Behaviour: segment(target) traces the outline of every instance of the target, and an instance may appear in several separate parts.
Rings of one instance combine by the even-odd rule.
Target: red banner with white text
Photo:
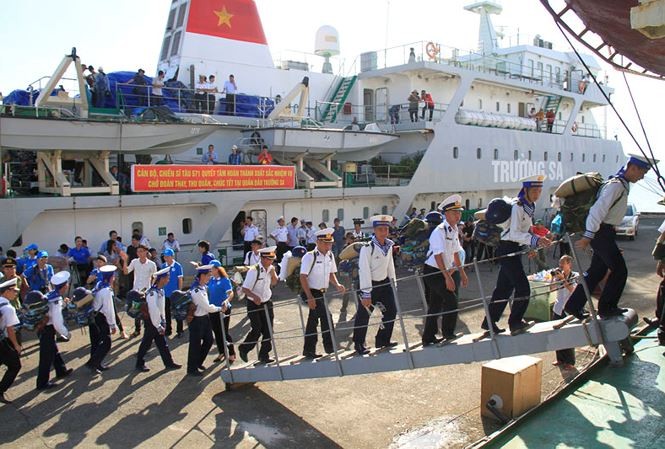
[[[131,190],[136,192],[212,191],[235,190],[264,190],[291,189],[295,188],[295,167],[291,166],[265,165],[141,165],[137,164],[132,166],[131,179]]]

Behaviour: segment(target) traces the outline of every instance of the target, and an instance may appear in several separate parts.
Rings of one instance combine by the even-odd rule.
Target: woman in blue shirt
[[[233,363],[236,358],[232,337],[229,333],[230,318],[231,310],[231,301],[233,297],[233,290],[231,282],[225,270],[218,260],[213,260],[208,263],[213,266],[212,273],[212,277],[207,285],[209,302],[214,305],[222,308],[222,312],[209,313],[211,325],[215,338],[216,344],[219,354],[214,362],[219,362],[223,360],[225,355],[223,347],[225,334],[229,356],[229,363]],[[224,325],[224,334],[222,331],[222,320]]]

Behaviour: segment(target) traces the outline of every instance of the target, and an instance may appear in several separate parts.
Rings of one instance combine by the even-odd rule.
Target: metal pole
[[[424,280],[423,279],[423,274],[421,268],[416,268],[415,275],[416,273],[416,279],[417,285],[419,290],[423,305],[423,309],[426,316],[428,308],[427,299],[425,295],[425,292],[423,284]]]
[[[596,311],[593,303],[591,293],[587,284],[585,276],[582,274],[580,277],[580,282],[583,287],[586,297],[588,306],[590,311],[590,315],[593,322],[599,333],[600,340],[603,345],[606,345],[606,340],[602,328],[599,323],[596,315]],[[566,233],[566,239],[570,249],[575,264],[580,270],[582,273],[582,268],[580,264],[575,250],[569,233]]]
[[[328,302],[325,293],[323,293],[322,296],[324,303],[324,312],[326,316],[326,320],[328,321],[330,335],[333,344],[334,356],[337,362],[339,374],[342,376],[344,375],[343,369],[341,363],[337,350],[338,347],[334,332],[333,324],[332,322],[331,315],[328,308]]]
[[[477,257],[474,257],[473,261],[474,269],[476,275],[483,304],[485,311],[485,315],[486,321],[488,325],[488,332],[489,332],[493,347],[495,351],[495,355],[499,358],[501,358],[501,356],[498,344],[495,339],[494,327],[494,323],[491,319],[488,302],[484,292],[483,284],[479,272],[479,267],[477,261]]]
[[[269,330],[270,336],[271,341],[273,346],[273,350],[275,355],[275,360],[280,373],[281,380],[284,380],[283,370],[280,364],[276,343],[274,336],[269,314],[267,306],[267,303],[264,303],[263,306],[266,318],[266,322]]]
[[[300,319],[303,336],[304,338],[306,335],[306,329],[304,321],[303,313],[302,308],[302,301],[300,297],[299,296],[298,305],[299,315]]]
[[[411,353],[402,314],[396,285],[390,280],[389,280],[394,296],[396,311],[399,318],[402,335],[405,346],[406,351],[408,356],[409,366],[412,370],[415,367],[412,354]]]
[[[224,323],[224,312],[220,310],[219,316],[223,339],[223,348],[225,356],[225,367],[229,372],[231,379],[231,383],[234,383],[233,374],[230,364],[229,359],[229,353],[227,344],[227,340],[225,328]]]

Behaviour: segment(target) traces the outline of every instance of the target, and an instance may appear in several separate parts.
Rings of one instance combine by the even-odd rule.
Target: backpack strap
[[[251,290],[253,291],[255,287],[258,282],[260,273],[260,264],[257,264],[252,267],[253,268],[257,271],[257,275]]]

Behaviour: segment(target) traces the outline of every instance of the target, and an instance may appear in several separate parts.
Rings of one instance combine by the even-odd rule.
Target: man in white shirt
[[[261,235],[251,242],[251,251],[247,253],[244,259],[244,266],[252,266],[258,264],[261,260],[260,254],[259,252],[263,245],[263,241]]]
[[[378,329],[375,340],[375,348],[388,348],[396,346],[397,342],[391,342],[396,312],[394,293],[392,286],[396,283],[396,277],[393,256],[393,241],[387,238],[393,217],[389,215],[378,215],[370,218],[375,233],[370,243],[362,247],[359,254],[359,275],[361,294],[355,320],[353,337],[354,348],[360,356],[369,353],[365,346],[365,340],[368,329],[369,316],[375,307],[379,307],[383,313],[382,319],[383,327]]]
[[[90,354],[90,358],[85,365],[93,375],[97,375],[109,368],[102,363],[111,348],[111,335],[116,333],[117,328],[115,318],[115,314],[112,285],[117,267],[111,265],[107,265],[100,268],[101,281],[98,285],[98,290],[95,292],[93,302],[93,309],[97,312],[89,324],[89,332],[91,345]]]
[[[312,251],[316,247],[317,243],[317,237],[316,232],[313,228],[313,222],[308,220],[306,223],[305,231],[306,235],[306,247],[308,251]]]
[[[138,350],[136,366],[136,370],[143,372],[148,372],[149,368],[145,365],[144,357],[154,341],[157,347],[161,358],[167,370],[178,369],[182,366],[175,363],[172,357],[165,337],[166,329],[166,316],[165,307],[166,305],[164,287],[168,284],[171,267],[166,267],[154,273],[154,283],[146,295],[146,300],[148,312],[148,316],[145,321],[145,332]]]
[[[230,74],[228,80],[224,82],[223,92],[221,92],[225,94],[226,112],[227,115],[235,115],[235,100],[236,94],[238,90],[236,82],[233,74]]]
[[[6,338],[0,339],[0,363],[6,366],[7,368],[0,382],[0,403],[9,404],[13,402],[5,396],[6,392],[13,383],[21,368],[20,355],[22,351],[22,347],[17,338],[15,329],[20,323],[15,310],[11,303],[17,300],[20,291],[17,285],[18,278],[15,277],[0,284],[0,333]]]
[[[331,282],[340,293],[344,293],[345,287],[338,281],[336,276],[337,268],[334,256],[331,250],[334,240],[332,236],[334,229],[328,228],[315,232],[316,248],[306,253],[301,262],[300,281],[302,288],[302,299],[306,301],[309,309],[305,333],[303,355],[307,358],[315,359],[322,356],[316,353],[317,335],[317,328],[320,324],[324,350],[329,354],[335,351],[331,334],[334,330],[332,324],[332,318],[325,304],[324,295]]]
[[[595,202],[589,211],[586,221],[586,229],[581,239],[576,242],[576,248],[586,250],[590,245],[593,250],[591,264],[584,274],[587,287],[592,292],[609,271],[609,275],[598,301],[598,315],[603,318],[621,315],[627,310],[617,307],[624,289],[628,274],[624,258],[616,243],[616,233],[614,227],[619,225],[623,219],[627,206],[630,183],[635,183],[641,180],[652,166],[659,162],[640,155],[631,155],[627,162],[616,175],[601,187]],[[579,318],[584,318],[583,308],[587,299],[583,285],[579,284],[564,307],[567,312]]]
[[[288,249],[291,250],[295,247],[299,245],[298,231],[299,227],[298,225],[299,221],[297,217],[292,217],[290,223],[287,227],[288,236],[287,243]]]
[[[176,259],[177,257],[178,252],[180,252],[180,246],[178,240],[175,239],[174,234],[175,233],[170,232],[167,234],[167,238],[168,239],[164,240],[162,247],[162,251],[165,251],[166,249],[170,249],[174,252]]]
[[[218,91],[215,81],[216,80],[215,75],[210,74],[208,78],[207,89],[207,104],[208,104],[207,108],[208,114],[214,114],[215,110],[216,102],[216,95],[215,95]]]
[[[444,339],[451,340],[460,336],[454,332],[457,320],[458,298],[457,292],[460,284],[466,288],[468,280],[460,259],[459,253],[462,249],[459,239],[459,233],[457,225],[461,219],[462,199],[460,195],[451,195],[443,201],[439,207],[445,217],[444,221],[434,229],[429,239],[430,246],[423,274],[429,292],[427,316],[422,338],[423,346],[430,345],[442,341],[435,336],[439,332],[438,319],[442,315],[442,333]]]
[[[270,237],[275,241],[277,249],[276,250],[276,260],[279,265],[285,252],[288,251],[288,230],[285,225],[285,221],[283,216],[278,218],[277,223],[278,226],[271,232]]]
[[[208,87],[207,80],[205,75],[199,75],[199,79],[195,86],[195,93],[194,98],[195,112],[202,113],[207,113],[207,93]]]
[[[123,268],[123,272],[125,275],[134,272],[133,290],[145,292],[150,288],[153,274],[157,271],[157,267],[155,263],[147,258],[149,248],[141,244],[137,250],[137,258],[132,260],[130,263],[126,263],[128,258],[126,252],[121,255],[124,261]],[[135,321],[135,330],[130,337],[135,337],[141,334],[141,319],[137,318]]]
[[[301,218],[300,222],[300,226],[297,228],[296,235],[298,239],[298,244],[301,246],[306,247],[307,245],[307,231],[306,220]]]
[[[239,345],[239,356],[243,361],[248,362],[247,354],[257,345],[260,336],[261,345],[259,351],[259,361],[263,363],[269,363],[273,361],[270,357],[272,346],[270,330],[274,319],[273,306],[271,299],[272,293],[271,288],[279,282],[273,263],[276,257],[276,246],[260,249],[261,260],[258,267],[254,266],[247,273],[242,289],[246,296],[247,313],[251,324],[251,328],[243,343]],[[266,308],[268,312],[268,317],[266,317]]]
[[[251,244],[259,235],[259,230],[253,223],[253,219],[251,216],[247,216],[245,220],[245,224],[241,232],[243,236],[244,244],[243,250],[245,256],[251,249]]]

